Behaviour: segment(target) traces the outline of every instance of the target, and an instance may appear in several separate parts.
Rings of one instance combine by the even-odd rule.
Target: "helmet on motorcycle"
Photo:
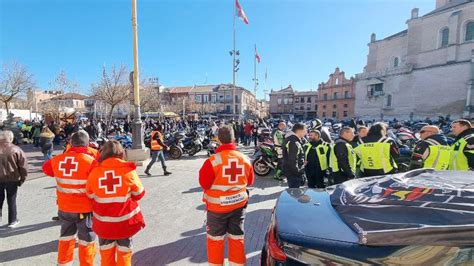
[[[322,123],[321,120],[317,119],[316,119],[312,121],[311,124],[311,129],[314,130],[318,130],[322,127]]]

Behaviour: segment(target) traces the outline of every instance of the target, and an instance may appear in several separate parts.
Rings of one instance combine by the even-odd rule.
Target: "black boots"
[[[148,176],[152,176],[151,175],[150,171],[149,173],[150,167],[147,166],[147,167],[144,173]]]
[[[164,175],[167,176],[172,174],[172,173],[167,171],[165,167],[163,170],[164,170]]]

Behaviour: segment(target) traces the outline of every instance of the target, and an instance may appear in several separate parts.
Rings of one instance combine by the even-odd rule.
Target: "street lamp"
[[[138,55],[138,44],[137,21],[137,5],[136,0],[132,0],[132,21],[133,43],[133,48],[134,70],[131,75],[131,77],[133,80],[133,91],[135,112],[134,113],[135,119],[134,117],[132,136],[132,149],[127,152],[128,159],[135,162],[140,165],[149,158],[149,154],[144,144],[143,139],[143,131],[141,117],[139,92],[140,92],[139,76]]]

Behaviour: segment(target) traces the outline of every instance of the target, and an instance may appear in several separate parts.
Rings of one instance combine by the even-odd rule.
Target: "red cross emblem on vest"
[[[72,177],[73,173],[77,172],[78,170],[78,162],[76,162],[74,157],[65,157],[65,159],[59,163],[58,169],[61,171],[63,176],[66,177]]]
[[[114,194],[117,192],[117,188],[121,187],[122,185],[122,177],[120,176],[115,176],[115,172],[113,170],[111,171],[106,171],[104,172],[104,176],[98,179],[99,183],[99,188],[104,190],[106,194]]]
[[[238,183],[238,181],[239,177],[243,177],[244,175],[244,166],[239,164],[239,163],[238,159],[232,158],[228,160],[228,164],[223,166],[223,176],[224,178],[228,178],[228,182],[229,184],[233,184]]]

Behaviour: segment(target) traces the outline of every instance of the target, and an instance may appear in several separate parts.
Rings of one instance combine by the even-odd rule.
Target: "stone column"
[[[474,50],[471,50],[471,61],[470,66],[471,64],[470,75],[470,79],[468,82],[467,93],[465,109],[463,116],[467,118],[471,118],[474,117]]]

